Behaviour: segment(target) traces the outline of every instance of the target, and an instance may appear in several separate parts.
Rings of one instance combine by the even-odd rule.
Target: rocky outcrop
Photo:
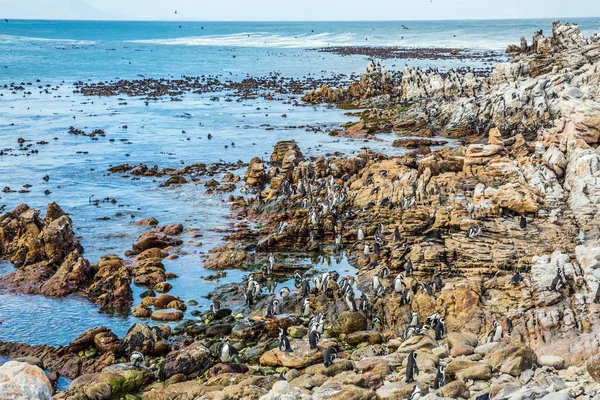
[[[267,177],[262,159],[258,157],[253,157],[250,161],[249,165],[247,169],[244,177],[246,186],[252,188],[256,188],[260,189],[264,187],[267,181]]]
[[[0,366],[0,398],[16,400],[52,400],[52,388],[42,369],[24,362],[10,361]]]

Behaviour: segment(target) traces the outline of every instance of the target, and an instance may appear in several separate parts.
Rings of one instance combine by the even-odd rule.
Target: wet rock
[[[159,373],[160,380],[165,380],[177,374],[183,374],[184,376],[188,376],[194,373],[202,373],[213,365],[213,360],[209,349],[204,346],[200,343],[194,343],[189,346],[181,350],[168,354],[160,368]]]
[[[152,315],[152,310],[148,307],[141,304],[139,304],[132,309],[132,314],[134,317],[141,318],[148,318]]]
[[[25,363],[17,361],[8,361],[0,367],[0,398],[18,400],[52,400],[52,389],[50,383],[46,377],[43,370],[38,367]]]
[[[134,282],[136,285],[149,286],[153,287],[161,283],[165,282],[166,279],[165,268],[160,258],[144,258],[144,259],[137,261],[132,268],[132,274],[134,278]]]
[[[262,159],[258,157],[255,157],[251,159],[248,167],[244,177],[246,186],[253,188],[264,188],[267,181],[267,177]]]
[[[134,224],[140,226],[155,226],[159,223],[157,219],[153,217],[149,217],[151,218],[146,218],[135,222]]]
[[[170,321],[168,322],[176,321],[180,321],[183,317],[183,312],[179,310],[171,308],[166,308],[168,309],[157,310],[151,313],[151,319],[157,321]]]
[[[131,288],[131,276],[128,268],[124,266],[122,261],[119,257],[113,256],[103,256],[99,262],[95,267],[97,271],[90,286],[86,292],[86,296],[91,300],[101,305],[101,310],[113,311],[128,313],[133,301],[133,296]]]
[[[169,236],[163,233],[153,230],[151,230],[142,234],[133,245],[133,249],[136,253],[140,253],[146,250],[153,248],[165,249],[165,248],[173,246],[178,246],[182,244],[182,240],[175,238]]]
[[[146,355],[153,356],[159,356],[165,354],[169,349],[168,338],[170,334],[170,328],[167,326],[152,326],[152,327],[139,323],[135,323],[129,330],[126,335],[121,341],[119,349],[119,354],[122,354],[128,357],[133,351],[138,351]]]
[[[120,342],[118,336],[109,331],[107,332],[102,332],[95,335],[93,340],[95,345],[97,349],[104,353],[109,352],[117,352],[120,346]]]
[[[156,292],[163,293],[169,292],[173,287],[170,283],[166,282],[160,282],[155,285],[154,289]]]

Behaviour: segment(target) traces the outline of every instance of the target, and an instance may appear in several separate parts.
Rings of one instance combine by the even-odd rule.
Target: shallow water
[[[316,156],[339,150],[350,155],[364,147],[397,155],[406,150],[391,147],[392,135],[381,135],[382,141],[341,140],[325,133],[352,119],[341,110],[318,107],[295,107],[280,101],[248,100],[238,102],[210,101],[211,94],[182,96],[182,102],[163,100],[146,105],[140,98],[86,97],[73,93],[73,81],[135,78],[140,74],[158,77],[209,74],[224,74],[234,80],[279,71],[284,77],[328,76],[332,73],[359,73],[365,70],[365,56],[344,57],[308,50],[321,45],[361,45],[365,35],[370,35],[368,45],[387,44],[402,45],[398,36],[410,37],[413,45],[457,45],[475,48],[499,48],[490,41],[492,37],[507,43],[518,41],[517,31],[528,37],[538,28],[550,29],[550,21],[482,23],[478,22],[434,23],[415,23],[405,33],[392,23],[243,24],[187,23],[180,30],[172,23],[61,22],[15,21],[0,26],[0,85],[40,78],[42,85],[66,83],[49,95],[32,88],[33,95],[27,96],[0,88],[0,149],[18,149],[0,156],[0,187],[22,190],[29,183],[28,193],[0,193],[0,205],[9,211],[22,202],[43,210],[49,201],[56,201],[71,217],[88,259],[94,264],[104,253],[122,255],[145,229],[132,223],[146,217],[155,217],[162,223],[181,223],[202,233],[202,239],[192,239],[193,233],[184,233],[180,259],[164,261],[167,270],[177,274],[171,293],[206,307],[208,301],[204,297],[218,285],[241,280],[246,272],[229,270],[227,277],[212,283],[202,279],[215,272],[203,270],[200,256],[218,244],[222,235],[217,230],[229,229],[227,195],[206,195],[203,183],[163,189],[155,178],[132,179],[106,173],[110,166],[125,163],[175,167],[197,163],[249,161],[254,155],[268,158],[276,141],[295,139],[305,155]],[[1,292],[0,299],[0,340],[40,344],[65,345],[87,329],[104,324],[121,337],[137,318],[98,314],[98,307],[78,297],[58,299]],[[404,64],[447,68],[467,64],[465,60],[386,60],[383,65],[400,68]],[[334,262],[304,260],[323,270],[331,268],[352,271],[343,256]],[[70,125],[84,130],[103,129],[107,135],[96,140],[67,133]],[[28,155],[19,150],[18,138],[27,139],[40,153]],[[321,133],[307,132],[301,125],[323,126]],[[89,199],[115,198],[117,202],[90,203]],[[0,274],[10,273],[12,265],[1,263]],[[136,305],[144,288],[133,287]],[[462,42],[443,39],[455,31]],[[594,19],[585,27],[596,28],[600,20]],[[41,179],[48,173],[48,183]],[[275,129],[267,131],[265,123]],[[193,116],[183,119],[184,112]],[[47,145],[34,144],[43,140]]]

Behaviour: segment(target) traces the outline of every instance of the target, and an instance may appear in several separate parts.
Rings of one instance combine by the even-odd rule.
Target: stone
[[[537,357],[534,351],[528,346],[520,344],[511,344],[502,342],[487,353],[484,360],[491,365],[495,370],[499,370],[504,373],[507,373],[513,376],[518,377],[524,370],[529,369],[537,362]]]
[[[170,321],[168,322],[176,321],[180,321],[183,317],[183,312],[179,310],[172,308],[157,310],[151,313],[151,319],[157,321]]]
[[[270,391],[266,395],[261,396],[259,400],[306,400],[311,399],[311,396],[304,394],[294,386],[294,387],[286,381],[276,381],[273,385]]]
[[[118,353],[128,357],[134,351],[138,351],[149,356],[159,356],[164,354],[169,351],[169,345],[167,340],[170,334],[170,328],[167,326],[150,326],[139,323],[135,323],[129,330],[125,336],[121,341]]]
[[[381,344],[383,340],[380,333],[376,331],[358,331],[360,332],[355,332],[348,335],[344,339],[348,344],[352,346],[356,346],[362,343],[367,343],[372,345],[375,344]]]
[[[600,354],[596,354],[588,359],[586,363],[586,367],[587,371],[589,374],[595,381],[600,383]]]
[[[310,349],[307,341],[294,339],[289,341],[294,352],[290,353],[284,352],[277,349],[270,350],[264,353],[260,358],[260,366],[281,367],[281,366],[289,368],[302,369],[314,364],[322,363],[322,357],[324,352],[327,347],[335,346],[335,343],[331,341],[320,341],[318,349]]]
[[[165,249],[165,248],[173,246],[178,246],[184,243],[180,239],[171,237],[163,233],[153,230],[151,230],[146,232],[139,236],[137,240],[133,245],[133,249],[136,253],[140,253],[146,250],[153,248]]]
[[[159,376],[161,380],[165,380],[175,375],[180,374],[188,376],[194,373],[202,373],[213,365],[213,359],[210,350],[200,343],[196,342],[188,346],[181,350],[170,353],[166,356],[165,360],[161,365],[159,371]]]
[[[346,311],[341,313],[337,319],[332,322],[331,334],[336,335],[345,334],[347,335],[356,332],[365,330],[367,327],[367,320],[365,316],[358,312]]]
[[[460,380],[456,380],[448,383],[440,389],[440,394],[444,397],[455,399],[457,398],[470,399],[470,391],[466,384]]]
[[[267,181],[267,177],[264,165],[260,157],[255,157],[250,160],[249,166],[246,171],[244,179],[247,186],[251,188],[264,188]]]
[[[137,318],[148,318],[152,315],[152,311],[149,307],[142,305],[144,304],[139,304],[133,308],[132,311],[132,315]]]
[[[542,366],[552,367],[553,368],[559,370],[559,369],[563,369],[565,366],[565,361],[562,357],[551,355],[542,355],[537,358],[537,363]]]
[[[93,340],[95,345],[97,349],[104,353],[109,352],[113,352],[113,353],[117,352],[120,346],[120,342],[118,336],[109,331],[107,332],[102,332],[95,335]]]
[[[19,400],[52,400],[52,388],[42,369],[24,362],[14,361],[8,361],[0,367],[0,398],[4,399]]]
[[[450,355],[453,357],[468,356],[474,353],[474,348],[471,346],[461,345],[459,346],[455,346],[451,348]]]

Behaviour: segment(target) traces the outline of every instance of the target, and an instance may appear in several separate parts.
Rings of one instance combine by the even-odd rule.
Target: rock
[[[478,340],[477,335],[471,334],[473,333],[469,333],[449,332],[447,338],[448,343],[451,348],[457,346],[469,346],[474,347],[478,346]]]
[[[134,222],[135,225],[142,226],[154,226],[159,224],[157,223],[159,223],[157,219],[153,217],[149,217],[151,218],[147,218]]]
[[[362,343],[375,344],[381,344],[383,340],[380,333],[376,331],[358,331],[360,332],[355,332],[348,335],[345,338],[346,343],[352,346],[356,346]]]
[[[289,336],[294,338],[301,339],[304,337],[308,334],[308,328],[307,328],[303,326],[292,326],[288,328],[287,332]]]
[[[349,385],[337,382],[327,383],[327,382],[320,387],[314,390],[312,396],[312,400],[375,400],[376,398],[375,392],[369,389],[364,389],[353,385]]]
[[[290,151],[294,151],[302,157],[302,154],[297,144],[294,140],[288,141],[280,141],[275,144],[273,152],[270,157],[270,164],[280,166],[284,159],[285,154]]]
[[[403,342],[398,348],[395,352],[402,353],[409,353],[414,350],[428,349],[432,349],[438,347],[437,343],[434,339],[429,336],[425,335],[417,335],[419,336],[414,336]]]
[[[354,365],[352,361],[346,360],[336,360],[333,364],[326,368],[324,364],[318,364],[312,365],[306,368],[305,371],[306,374],[315,375],[323,375],[329,377],[331,377],[345,371],[350,371],[354,369]]]
[[[290,386],[296,388],[301,388],[310,390],[314,388],[322,385],[327,379],[327,377],[323,375],[314,375],[304,374],[298,377],[297,377],[290,381]]]
[[[286,381],[278,381],[273,384],[272,389],[266,394],[260,397],[260,400],[306,400],[311,399],[311,396],[303,394],[296,387],[292,387],[291,384]]]
[[[482,363],[475,363],[477,364],[461,370],[455,373],[455,376],[459,379],[463,381],[472,380],[488,380],[492,378],[492,368],[490,365]]]
[[[160,367],[159,376],[161,380],[165,380],[177,374],[182,374],[186,377],[194,373],[202,373],[213,365],[213,360],[209,349],[203,346],[201,343],[197,342],[192,344],[185,348],[175,352],[169,353]]]
[[[156,228],[156,230],[167,235],[172,236],[176,236],[180,234],[184,231],[184,226],[181,224],[167,224]]]
[[[153,375],[151,371],[143,368],[139,368],[124,364],[117,364],[109,367],[99,373],[82,375],[73,381],[64,395],[65,399],[98,400],[109,400],[119,398],[124,398],[129,394],[136,393],[143,387],[153,380]]]
[[[334,335],[347,334],[365,330],[367,327],[367,321],[365,316],[358,312],[346,311],[341,313],[337,319],[332,323],[331,333]]]
[[[511,375],[517,377],[525,370],[531,368],[533,364],[537,362],[537,358],[535,352],[528,346],[520,344],[515,344],[501,343],[492,349],[486,354],[485,359],[494,369]]]
[[[152,320],[159,321],[178,321],[183,319],[183,312],[179,310],[171,308],[159,310],[152,312],[151,316]]]
[[[4,399],[19,400],[52,400],[52,389],[49,381],[46,377],[43,370],[38,367],[25,363],[17,361],[8,361],[0,367],[0,398]]]
[[[102,332],[95,335],[93,340],[95,345],[97,349],[104,353],[109,352],[117,352],[120,346],[120,342],[118,336],[109,331],[107,332]]]
[[[600,383],[600,354],[596,354],[588,359],[586,363],[586,367],[587,371],[589,374],[595,381]]]
[[[440,392],[443,397],[451,398],[454,399],[458,398],[469,399],[470,397],[470,391],[466,384],[461,381],[457,380],[448,383],[442,387]]]
[[[255,157],[251,159],[248,167],[244,177],[246,185],[251,188],[264,188],[267,181],[267,177],[262,159],[258,157]]]
[[[121,341],[119,349],[119,354],[125,355],[127,357],[134,351],[139,351],[145,355],[154,356],[159,356],[164,354],[169,351],[169,345],[167,340],[170,334],[170,328],[167,326],[152,326],[152,327],[139,323],[135,323],[129,330],[126,335]]]
[[[160,282],[155,285],[154,289],[156,292],[163,293],[169,292],[173,287],[170,283],[166,282]]]
[[[134,317],[141,318],[148,318],[152,315],[152,310],[146,306],[139,304],[132,309],[132,314]]]
[[[86,291],[86,296],[91,300],[101,305],[101,311],[114,311],[122,313],[128,313],[133,301],[133,296],[131,288],[131,274],[120,258],[116,256],[109,255],[103,256],[95,267],[97,271],[91,284]]]
[[[559,370],[559,369],[563,369],[565,366],[565,361],[562,357],[550,355],[542,355],[537,358],[537,363],[542,366],[552,367],[553,368]]]
[[[165,268],[160,258],[147,258],[140,259],[135,263],[132,269],[132,274],[134,277],[134,282],[136,285],[149,286],[155,286],[162,283],[166,280]]]
[[[293,339],[291,342],[292,349],[295,350],[291,353],[283,352],[277,349],[266,351],[260,358],[260,362],[261,366],[281,367],[281,366],[289,368],[302,369],[317,363],[322,363],[322,357],[324,352],[327,347],[335,346],[335,343],[331,341],[321,341],[317,349],[310,349],[307,341]]]
[[[479,346],[478,346],[474,349],[474,353],[479,355],[484,356],[499,343],[495,342],[491,342],[489,343],[483,344]]]
[[[146,250],[153,248],[165,249],[165,248],[173,246],[178,246],[182,244],[182,240],[175,238],[169,236],[163,233],[153,230],[151,230],[146,232],[139,236],[137,240],[133,245],[133,249],[136,253],[140,253]]]
[[[385,382],[385,384],[376,391],[377,399],[386,400],[404,399],[408,399],[415,385],[418,385],[421,390],[422,395],[426,395],[429,390],[428,386],[421,382],[416,381],[411,383],[406,383],[403,379],[395,382]]]
[[[382,345],[368,345],[359,348],[352,353],[352,360],[360,360],[367,357],[370,357],[386,355],[388,351],[386,347]]]
[[[471,346],[460,345],[462,346],[455,346],[451,348],[450,355],[453,357],[468,356],[474,353],[474,348]]]

